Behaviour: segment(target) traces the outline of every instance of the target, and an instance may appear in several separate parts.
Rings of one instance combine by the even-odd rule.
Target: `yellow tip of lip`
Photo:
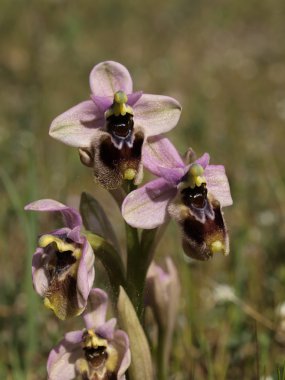
[[[124,173],[124,179],[126,180],[130,180],[130,181],[134,179],[137,173],[135,169],[133,169],[129,168],[125,170]]]
[[[211,245],[211,250],[213,254],[219,253],[223,253],[224,251],[224,244],[219,240],[214,241]]]
[[[49,309],[54,310],[54,306],[53,306],[48,298],[44,298],[44,306]]]

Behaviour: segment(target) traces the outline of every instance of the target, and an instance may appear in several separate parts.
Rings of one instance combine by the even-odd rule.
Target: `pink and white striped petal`
[[[171,199],[175,196],[177,189],[172,186],[162,178],[160,178],[152,181],[140,188],[130,193],[125,199],[122,206],[122,214],[127,223],[134,227],[138,228],[153,229],[164,223],[168,219],[167,207]]]
[[[169,169],[184,168],[185,164],[174,146],[167,137],[160,136],[156,136],[148,139],[145,143],[143,147],[142,156],[143,165],[152,173],[157,176],[161,176],[161,172],[159,168],[165,168]]]
[[[52,137],[68,145],[79,148],[89,147],[93,138],[101,131],[97,128],[103,127],[105,123],[104,115],[96,104],[92,100],[88,100],[82,102],[68,110],[54,119],[50,127],[49,134]]]
[[[204,173],[206,178],[208,192],[212,194],[220,203],[222,207],[231,206],[233,202],[231,195],[230,188],[227,176],[226,177],[225,169],[223,165],[208,165],[206,168]]]
[[[85,325],[87,329],[95,329],[99,327],[105,323],[108,303],[108,297],[107,293],[102,290],[98,288],[95,288],[91,290],[88,300],[87,307],[82,315],[84,320]]]
[[[91,71],[89,80],[92,93],[96,96],[105,97],[112,96],[118,91],[123,91],[127,94],[131,94],[133,89],[132,79],[128,70],[122,64],[112,61],[106,61],[96,65]]]
[[[71,229],[82,225],[82,220],[80,215],[78,211],[59,202],[51,199],[42,199],[33,202],[25,206],[25,210],[37,211],[44,212],[60,212],[62,215],[64,219],[66,226]]]
[[[76,360],[80,358],[83,354],[81,346],[82,335],[82,331],[73,331],[66,334],[63,340],[55,347],[51,351],[49,355],[47,364],[48,380],[71,380],[76,378],[76,374],[75,365]]]
[[[166,96],[159,95],[143,94],[134,106],[134,122],[136,126],[143,128],[146,137],[155,136],[169,131],[175,127],[180,117],[181,111],[181,106],[178,101],[170,97]]]

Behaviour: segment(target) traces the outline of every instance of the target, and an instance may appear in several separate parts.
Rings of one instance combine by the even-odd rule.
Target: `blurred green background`
[[[77,206],[81,191],[88,191],[104,201],[108,212],[112,216],[114,203],[92,180],[90,171],[81,164],[76,150],[51,139],[47,133],[52,118],[89,96],[88,75],[95,63],[111,59],[124,64],[133,76],[135,90],[172,96],[182,102],[183,110],[179,125],[169,135],[182,153],[190,146],[199,154],[210,151],[212,163],[224,163],[230,180],[234,205],[224,211],[232,240],[230,257],[216,257],[207,263],[187,262],[183,256],[176,226],[171,224],[159,248],[158,256],[172,255],[179,268],[183,294],[171,357],[171,380],[196,379],[256,379],[271,375],[274,380],[285,359],[285,315],[280,306],[285,300],[284,226],[285,206],[285,161],[284,148],[285,132],[285,2],[281,0],[197,0],[115,1],[97,0],[80,2],[63,0],[22,1],[0,0],[0,81],[0,147],[2,164],[0,170],[0,261],[1,272],[0,281],[0,379],[46,379],[45,367],[48,352],[66,331],[81,326],[79,321],[59,322],[43,306],[40,299],[33,291],[31,281],[31,257],[35,247],[37,233],[55,228],[50,217],[42,214],[40,218],[23,212],[23,206],[32,200],[48,197]],[[122,236],[123,230],[118,211],[114,219],[118,233]],[[227,294],[216,284],[228,284]],[[237,298],[226,296],[232,290]]]

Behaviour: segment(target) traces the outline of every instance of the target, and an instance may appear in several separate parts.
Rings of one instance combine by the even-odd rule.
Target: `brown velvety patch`
[[[143,140],[143,136],[136,135],[134,141],[132,148],[129,148],[125,143],[122,148],[123,149],[119,149],[114,146],[110,138],[105,139],[101,144],[100,151],[100,158],[105,165],[113,169],[119,166],[124,166],[125,163],[128,163],[128,167],[136,168],[141,157],[141,151]]]
[[[207,260],[212,257],[211,244],[215,241],[220,241],[223,243],[225,251],[224,254],[228,254],[228,238],[227,231],[220,206],[219,201],[213,201],[212,205],[214,212],[214,219],[206,218],[205,224],[198,221],[193,217],[189,215],[185,220],[180,223],[182,227],[183,231],[183,248],[185,252],[188,256],[198,260]]]
[[[75,278],[67,274],[62,281],[56,276],[52,279],[48,289],[45,296],[50,302],[56,315],[61,319],[66,319],[77,315],[79,310],[77,300],[77,282]]]
[[[97,148],[95,146],[94,157],[94,175],[96,180],[108,189],[115,189],[119,187],[123,180],[123,176],[126,169],[135,169],[138,173],[141,159],[141,152],[144,139],[143,135],[136,132],[133,145],[130,149],[125,143],[121,149],[116,148],[111,141],[111,137],[107,136],[103,139],[101,141]]]

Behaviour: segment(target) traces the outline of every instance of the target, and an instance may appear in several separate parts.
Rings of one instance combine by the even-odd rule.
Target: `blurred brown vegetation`
[[[104,201],[110,216],[113,209],[108,197],[92,181],[91,174],[79,161],[76,150],[52,140],[48,135],[49,124],[54,117],[89,96],[88,75],[94,64],[109,59],[121,62],[129,69],[133,77],[135,90],[171,95],[183,104],[182,120],[170,136],[182,153],[190,146],[198,153],[210,152],[212,162],[225,164],[231,185],[234,205],[225,211],[231,238],[231,253],[229,257],[216,257],[208,263],[186,262],[181,251],[177,229],[172,224],[160,245],[160,255],[173,255],[180,270],[183,292],[171,363],[172,379],[256,379],[265,374],[275,376],[277,367],[283,366],[285,355],[285,331],[276,310],[285,300],[284,229],[285,203],[284,166],[285,80],[285,2],[281,0],[217,1],[203,0],[109,1],[25,0],[0,0],[0,78],[1,82],[0,105],[0,148],[1,152],[0,213],[1,230],[0,325],[1,330],[0,379],[44,379],[47,354],[56,341],[79,321],[61,324],[45,309],[31,288],[30,263],[37,231],[53,228],[51,219],[42,216],[38,227],[35,218],[22,213],[23,205],[35,199],[48,197],[76,205],[81,191],[88,191]],[[216,301],[214,283],[230,284],[238,297],[261,315],[249,313],[242,303]],[[119,225],[119,215],[114,221]]]

